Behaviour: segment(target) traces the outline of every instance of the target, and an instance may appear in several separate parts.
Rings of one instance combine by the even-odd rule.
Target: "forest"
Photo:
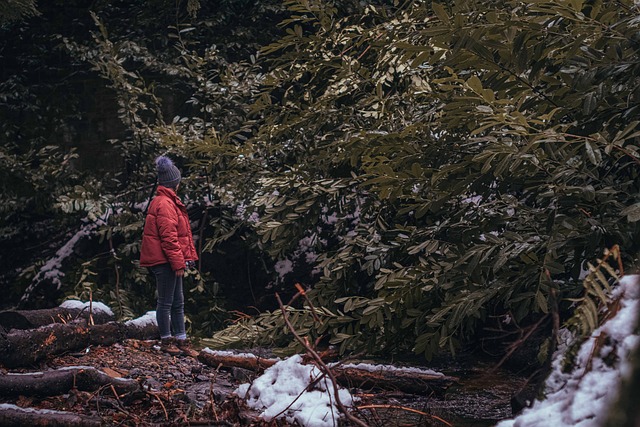
[[[155,157],[169,155],[183,173],[180,196],[187,206],[199,260],[186,277],[185,299],[188,331],[204,347],[216,350],[264,348],[281,357],[332,348],[341,359],[355,357],[425,365],[456,357],[490,360],[494,366],[509,366],[533,380],[539,393],[566,332],[574,337],[565,361],[565,371],[584,367],[576,349],[625,307],[621,279],[636,272],[640,247],[640,145],[640,6],[631,0],[414,0],[149,0],[142,2],[91,0],[0,0],[0,253],[1,310],[51,309],[68,300],[93,301],[110,306],[117,322],[131,321],[156,308],[155,281],[138,262],[146,212],[156,189]],[[621,397],[594,425],[633,425],[638,409]],[[639,356],[632,345],[624,357],[636,367],[628,391],[640,386]],[[596,342],[593,353],[613,344],[612,335]],[[629,413],[625,423],[614,418]]]

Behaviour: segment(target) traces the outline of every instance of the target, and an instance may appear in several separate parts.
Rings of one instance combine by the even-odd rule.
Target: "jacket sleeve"
[[[178,218],[176,210],[169,200],[163,201],[158,205],[157,220],[157,224],[161,247],[167,258],[171,266],[172,270],[177,271],[186,267],[185,261],[178,238]]]

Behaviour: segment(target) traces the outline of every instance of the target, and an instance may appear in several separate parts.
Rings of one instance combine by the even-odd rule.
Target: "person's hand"
[[[175,273],[177,277],[183,277],[185,272],[185,269],[178,269],[180,270],[176,270]]]

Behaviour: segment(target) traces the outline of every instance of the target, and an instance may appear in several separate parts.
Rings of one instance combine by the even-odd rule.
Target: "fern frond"
[[[585,336],[591,334],[602,322],[607,313],[611,295],[612,285],[618,283],[620,278],[618,274],[607,262],[608,255],[613,252],[607,251],[604,259],[598,261],[595,266],[588,262],[589,272],[583,280],[584,295],[580,298],[572,301],[579,303],[575,309],[572,317],[567,320],[566,326],[575,333],[581,336]]]

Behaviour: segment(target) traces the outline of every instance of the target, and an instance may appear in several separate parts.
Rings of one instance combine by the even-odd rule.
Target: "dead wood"
[[[88,309],[55,307],[50,309],[28,310],[8,310],[0,312],[0,326],[6,330],[15,329],[32,329],[53,323],[69,323],[79,318],[88,320],[90,315],[94,324],[103,324],[114,320],[114,316],[103,311],[95,311],[91,313]]]
[[[23,408],[13,405],[2,404],[0,407],[0,425],[5,426],[30,426],[37,427],[41,426],[54,427],[98,427],[103,425],[102,420],[97,417],[93,417],[61,411],[43,410],[28,408]]]
[[[109,322],[101,325],[86,326],[78,324],[65,324],[57,323],[30,330],[14,330],[7,334],[0,336],[0,365],[9,368],[33,365],[48,356],[80,350],[92,345],[110,345],[128,338],[141,339],[157,339],[159,335],[157,327],[153,324],[142,326],[130,323]]]
[[[7,397],[12,396],[53,396],[67,393],[74,388],[81,391],[95,391],[105,386],[113,386],[118,394],[133,392],[140,389],[139,385],[135,380],[120,378],[114,378],[99,370],[92,367],[79,366],[48,371],[23,374],[9,374],[0,375],[0,395]]]
[[[226,355],[226,354],[203,351],[198,355],[198,360],[209,366],[216,367],[220,366],[228,368],[234,367],[246,369],[254,371],[261,371],[274,365],[279,360],[264,358],[247,353]]]
[[[457,379],[452,377],[415,371],[408,371],[381,367],[375,370],[362,369],[357,367],[347,366],[343,367],[334,365],[330,367],[340,385],[347,387],[372,388],[391,390],[398,390],[408,393],[424,395],[432,393],[442,395]],[[209,366],[230,368],[235,367],[258,371],[263,370],[277,363],[278,359],[268,359],[246,354],[233,355],[233,354],[209,352],[204,351],[197,357],[201,362]]]
[[[456,382],[456,378],[440,375],[429,374],[417,371],[415,372],[398,369],[381,368],[372,371],[353,367],[333,367],[332,369],[338,382],[344,386],[355,387],[366,389],[371,388],[391,390],[399,390],[408,393],[423,395],[427,395],[433,393],[437,395],[443,395],[450,386]]]
[[[307,340],[304,339],[299,335],[290,322],[286,313],[286,310],[282,302],[278,293],[276,293],[276,298],[279,304],[285,323],[298,342],[305,347],[307,353],[312,357],[318,368],[322,373],[328,377],[332,384],[334,392],[335,403],[339,411],[353,424],[362,427],[368,427],[368,424],[354,416],[341,401],[339,394],[338,383],[333,370],[326,365],[316,351],[309,345]],[[304,292],[300,286],[300,293],[304,296]]]

